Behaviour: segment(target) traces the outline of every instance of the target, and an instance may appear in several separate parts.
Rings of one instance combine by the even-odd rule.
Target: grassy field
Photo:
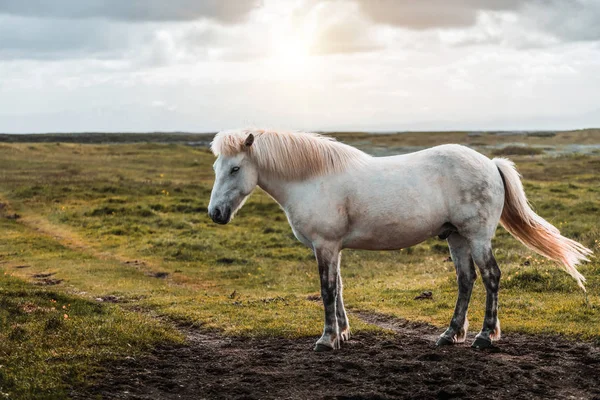
[[[282,337],[318,336],[322,328],[322,307],[314,298],[319,292],[317,268],[312,253],[296,241],[279,206],[258,189],[231,224],[218,227],[205,215],[212,183],[212,156],[206,148],[174,143],[87,144],[51,143],[0,143],[0,311],[0,398],[64,397],[72,385],[79,385],[101,362],[141,354],[159,343],[183,341],[176,327],[181,324],[219,330],[225,334]],[[600,248],[600,153],[592,147],[600,144],[600,132],[592,130],[541,136],[470,135],[466,133],[371,135],[356,133],[337,134],[338,139],[374,153],[405,150],[444,143],[465,143],[489,155],[508,155],[518,164],[531,202],[538,213],[561,229],[563,233],[598,252]],[[499,227],[494,243],[496,256],[503,271],[500,299],[500,317],[504,332],[557,333],[600,342],[600,263],[595,259],[579,269],[588,279],[589,306],[574,281],[555,264],[534,255]],[[455,273],[444,241],[432,239],[416,247],[393,252],[344,251],[342,262],[346,304],[352,310],[375,311],[445,327],[452,314],[456,293]],[[470,309],[471,327],[478,328],[483,319],[484,289],[477,280]],[[353,331],[380,329],[351,316]],[[564,149],[573,144],[585,145],[585,154],[565,154]],[[417,301],[413,298],[425,290],[433,291],[433,300]]]

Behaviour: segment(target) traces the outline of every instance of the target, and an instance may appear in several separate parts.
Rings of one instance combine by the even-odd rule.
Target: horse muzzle
[[[214,222],[220,224],[226,224],[230,221],[231,217],[231,208],[229,207],[220,208],[216,206],[213,210],[209,211],[209,215]]]

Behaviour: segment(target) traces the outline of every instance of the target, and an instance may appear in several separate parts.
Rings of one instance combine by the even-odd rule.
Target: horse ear
[[[254,135],[251,133],[250,133],[245,140],[245,143],[244,143],[246,147],[250,147],[253,144],[254,140]]]

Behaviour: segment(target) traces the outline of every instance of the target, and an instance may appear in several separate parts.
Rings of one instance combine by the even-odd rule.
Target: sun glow
[[[311,55],[312,37],[306,32],[291,32],[287,30],[278,35],[273,38],[272,57],[270,58],[280,72],[291,77],[298,76],[306,73],[310,66],[312,59]]]

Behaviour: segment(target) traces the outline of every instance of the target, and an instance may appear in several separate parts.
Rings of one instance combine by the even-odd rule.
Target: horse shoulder
[[[295,235],[304,244],[308,241],[312,243],[322,240],[333,241],[338,240],[346,233],[348,225],[347,200],[343,186],[337,179],[325,176],[300,182],[293,187],[288,194],[287,203],[284,208]]]

